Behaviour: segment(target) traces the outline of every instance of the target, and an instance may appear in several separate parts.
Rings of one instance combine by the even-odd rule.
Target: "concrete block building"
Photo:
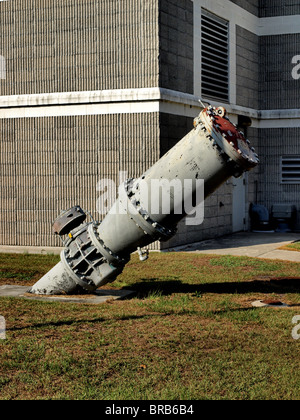
[[[294,0],[146,0],[64,0],[60,2],[45,0],[0,0],[0,247],[26,247],[35,249],[60,246],[60,242],[52,233],[51,223],[62,210],[78,204],[99,220],[97,205],[100,196],[99,183],[102,179],[113,179],[117,186],[120,172],[132,177],[137,177],[192,129],[193,120],[201,109],[199,100],[226,107],[232,120],[244,130],[261,158],[260,167],[240,179],[232,179],[205,202],[205,222],[199,226],[180,225],[178,233],[169,243],[155,244],[156,249],[194,242],[250,228],[249,207],[251,203],[263,204],[270,211],[275,202],[295,205],[300,212],[300,111],[299,107],[300,67],[300,3]]]

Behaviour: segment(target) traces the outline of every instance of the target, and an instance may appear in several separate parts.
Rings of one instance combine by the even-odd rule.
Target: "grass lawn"
[[[300,398],[299,340],[292,339],[292,318],[300,313],[300,278],[299,263],[261,260],[241,257],[217,256],[177,253],[152,253],[148,261],[143,263],[134,255],[122,274],[110,287],[115,288],[128,288],[137,291],[136,297],[126,301],[116,301],[98,305],[33,301],[17,298],[0,298],[0,315],[5,316],[7,327],[6,340],[0,340],[0,399],[52,399],[143,400],[262,399],[291,400]],[[0,285],[7,284],[32,285],[60,259],[56,256],[16,255],[0,254]],[[265,298],[279,299],[289,304],[289,308],[253,308],[250,302]]]
[[[300,242],[299,241],[286,245],[280,249],[291,251],[296,251],[300,252]]]

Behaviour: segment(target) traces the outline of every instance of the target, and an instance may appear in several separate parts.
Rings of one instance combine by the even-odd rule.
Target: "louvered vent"
[[[202,96],[224,101],[229,101],[229,22],[210,13],[202,9],[201,27],[202,39],[201,47],[202,75]]]
[[[283,156],[281,159],[281,182],[284,184],[296,184],[300,183],[300,156]]]

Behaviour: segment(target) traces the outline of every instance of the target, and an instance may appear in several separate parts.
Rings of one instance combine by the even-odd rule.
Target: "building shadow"
[[[259,232],[261,233],[253,232],[237,232],[239,233],[230,234],[211,239],[204,240],[198,243],[189,244],[167,248],[162,251],[167,252],[183,252],[187,251],[191,252],[198,251],[208,251],[229,249],[228,250],[229,255],[231,249],[242,248],[260,247],[269,245],[271,250],[273,244],[275,249],[277,249],[278,244],[286,242],[292,243],[300,240],[300,233],[292,232],[281,232],[267,233]]]
[[[238,294],[259,293],[270,294],[274,293],[279,294],[296,293],[300,293],[300,277],[298,278],[274,278],[266,280],[256,280],[240,282],[230,282],[204,283],[197,285],[185,283],[179,280],[169,279],[171,280],[162,280],[154,278],[148,279],[141,279],[141,281],[125,288],[127,289],[136,291],[136,298],[143,299],[151,295],[160,294],[158,295],[166,296],[178,293],[207,294],[205,293],[224,294]]]

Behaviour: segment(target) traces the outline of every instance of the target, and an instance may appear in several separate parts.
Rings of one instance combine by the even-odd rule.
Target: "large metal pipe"
[[[164,241],[175,235],[178,222],[186,216],[185,198],[192,200],[195,206],[199,204],[198,189],[201,184],[200,180],[205,183],[203,197],[206,198],[231,177],[238,177],[255,167],[259,162],[258,157],[246,138],[228,119],[224,107],[214,108],[210,106],[203,110],[194,121],[194,129],[138,179],[129,179],[120,186],[118,198],[102,222],[85,223],[86,215],[79,206],[73,208],[61,214],[54,224],[54,232],[62,237],[68,235],[64,243],[65,247],[61,254],[61,261],[30,289],[31,294],[71,294],[81,290],[93,291],[106,284],[115,280],[130,259],[130,254],[138,249],[141,260],[147,259],[147,253],[140,250],[158,239]],[[157,195],[157,182],[166,183],[169,187],[169,211],[164,211],[164,191]],[[178,191],[170,192],[170,186],[178,187]],[[190,180],[188,189],[185,181]]]

